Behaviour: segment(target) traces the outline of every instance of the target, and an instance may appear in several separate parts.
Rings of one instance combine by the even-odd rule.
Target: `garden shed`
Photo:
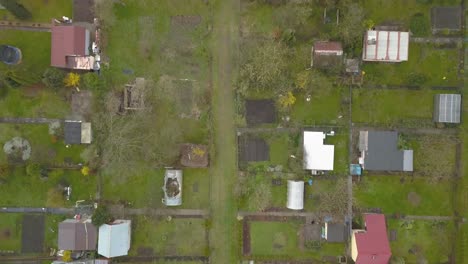
[[[128,252],[130,248],[131,234],[131,220],[116,220],[110,224],[104,224],[99,227],[98,252],[101,255],[107,258],[111,258],[115,257],[128,255]]]
[[[363,169],[367,170],[382,171],[398,171],[413,172],[413,150],[403,150],[398,148],[399,138],[398,132],[394,131],[360,131],[359,138],[359,150],[361,154],[359,161]]]
[[[275,104],[273,100],[263,99],[261,100],[246,100],[245,104],[246,112],[246,120],[248,125],[252,125],[268,123],[274,123],[276,120],[276,113]]]
[[[73,69],[80,69],[89,70],[94,68],[94,57],[89,54],[90,41],[90,31],[84,27],[72,25],[60,25],[58,26],[53,26],[51,30],[51,66],[55,67]]]
[[[340,223],[335,223],[325,222],[324,229],[324,237],[327,241],[328,242],[332,242],[341,243],[346,241],[346,227],[344,224]]]
[[[58,237],[58,246],[59,250],[80,250],[96,250],[97,231],[96,227],[89,221],[87,222],[83,222],[79,220],[73,219],[67,219],[59,224]]]
[[[333,170],[334,164],[334,145],[324,145],[324,139],[326,138],[326,134],[324,132],[312,131],[304,131],[303,135],[304,165],[304,169],[308,170],[317,171],[329,171]]]
[[[65,120],[64,125],[65,140],[65,144],[90,144],[92,140],[92,136],[91,123],[79,121],[71,120]]]
[[[436,94],[434,97],[434,106],[433,121],[439,123],[460,123],[461,109],[461,94]]]
[[[437,33],[444,30],[455,32],[461,30],[462,20],[462,10],[460,6],[447,6],[443,7],[433,7],[431,10],[431,24],[433,33]]]
[[[391,31],[382,31],[370,30],[366,32],[363,43],[364,43],[362,59],[365,61],[388,62],[400,62],[408,60],[409,42],[409,32]]]
[[[287,208],[293,210],[302,210],[304,207],[304,181],[298,181],[288,180],[287,188]]]
[[[364,214],[364,223],[365,229],[352,230],[351,249],[352,259],[357,263],[378,263],[380,264],[389,263],[392,254],[391,251],[388,239],[385,217],[383,214]]]
[[[312,53],[311,66],[319,68],[329,68],[339,66],[342,64],[343,51],[342,46],[340,42],[323,41],[315,42],[312,48]]]

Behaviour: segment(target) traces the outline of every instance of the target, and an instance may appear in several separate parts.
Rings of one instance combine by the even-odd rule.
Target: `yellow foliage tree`
[[[63,253],[62,259],[64,262],[68,262],[72,261],[71,255],[71,251],[69,250],[65,250]]]
[[[75,73],[68,73],[64,80],[65,86],[70,87],[77,87],[79,85],[80,79],[80,75],[79,75]]]
[[[204,155],[205,155],[205,151],[201,148],[199,147],[195,147],[193,150],[193,152],[196,156],[201,157]]]
[[[292,106],[296,102],[296,98],[292,93],[290,90],[286,95],[280,95],[278,102],[281,108],[284,108],[282,109]]]
[[[88,176],[89,174],[90,169],[89,168],[88,166],[83,166],[81,170],[82,175],[84,176]]]

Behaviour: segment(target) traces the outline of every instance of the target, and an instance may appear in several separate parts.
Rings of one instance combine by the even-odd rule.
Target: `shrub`
[[[427,18],[421,13],[416,13],[418,14],[413,15],[410,21],[410,29],[414,36],[420,37],[423,36],[427,36],[430,32],[430,27],[428,18]]]
[[[0,4],[17,18],[23,20],[31,19],[32,15],[29,10],[26,9],[23,5],[19,3],[15,0],[0,0]]]
[[[36,163],[29,163],[26,168],[26,172],[28,176],[39,176],[41,169],[41,168],[40,164]]]
[[[410,85],[422,85],[426,83],[427,81],[427,76],[421,73],[412,73],[408,75],[407,80]]]
[[[81,83],[83,87],[83,88],[91,90],[97,90],[100,84],[99,76],[95,73],[91,72],[83,75],[82,74]]]
[[[97,227],[98,227],[104,224],[111,222],[113,218],[112,217],[110,213],[108,211],[106,206],[102,205],[95,210],[92,216],[92,223]]]
[[[75,73],[68,73],[64,79],[65,86],[73,88],[78,86],[80,82],[80,75],[79,75]]]
[[[59,89],[63,87],[63,79],[66,77],[65,72],[59,69],[55,68],[48,68],[44,73],[42,79],[42,83],[48,87],[51,88],[55,89]]]

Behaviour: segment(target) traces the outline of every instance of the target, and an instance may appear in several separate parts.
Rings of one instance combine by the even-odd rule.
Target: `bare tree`
[[[336,184],[333,190],[324,193],[320,195],[320,199],[319,212],[323,213],[337,217],[341,217],[347,214],[347,209],[348,202],[347,187],[347,178],[339,178],[336,182]]]

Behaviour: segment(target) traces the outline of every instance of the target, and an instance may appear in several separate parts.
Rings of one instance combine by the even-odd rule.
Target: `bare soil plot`
[[[44,242],[45,232],[44,234],[45,226],[45,215],[24,215],[22,225],[22,246],[21,253],[41,253],[44,249]]]
[[[246,100],[245,104],[246,112],[246,119],[248,125],[253,125],[267,123],[274,123],[276,120],[276,113],[275,104],[273,100]]]
[[[84,22],[93,23],[93,20],[95,16],[94,13],[94,0],[73,0],[73,18],[74,22]]]
[[[267,143],[264,139],[248,136],[239,136],[239,162],[246,164],[249,162],[267,161],[270,159],[269,152],[269,147]]]

